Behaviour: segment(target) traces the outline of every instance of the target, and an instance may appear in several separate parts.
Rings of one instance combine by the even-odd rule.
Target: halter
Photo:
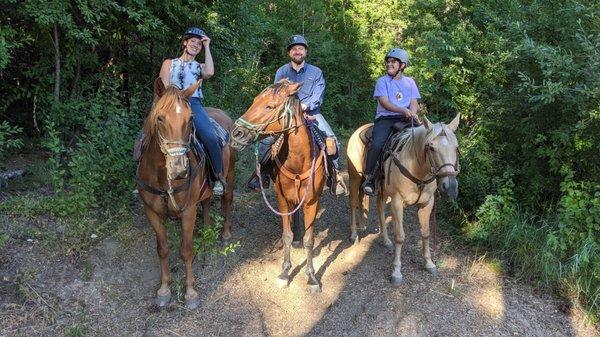
[[[165,202],[165,207],[168,211],[168,206],[167,197],[173,205],[175,212],[183,212],[187,207],[189,203],[191,193],[190,188],[203,162],[202,158],[200,158],[197,164],[192,170],[188,162],[186,175],[187,183],[174,188],[172,185],[172,179],[169,179],[169,174],[167,170],[167,181],[168,189],[166,190],[162,190],[154,187],[139,178],[139,162],[136,174],[136,179],[140,187],[149,192],[162,197]],[[155,131],[158,136],[158,144],[161,151],[165,155],[165,160],[169,157],[174,157],[186,155],[189,151],[193,136],[195,131],[192,128],[187,142],[176,140],[169,140],[162,136],[157,126]],[[184,206],[180,208],[174,197],[174,195],[187,190]],[[206,187],[206,180],[205,178],[200,189],[200,195],[203,195]],[[167,148],[167,145],[172,145],[170,144],[181,145],[177,147]],[[166,165],[168,171],[168,165]]]
[[[292,106],[294,100],[290,95],[287,99],[283,107],[279,110],[272,114],[268,121],[264,123],[259,123],[255,124],[247,121],[240,117],[233,123],[237,126],[242,127],[250,131],[253,136],[252,142],[245,142],[244,146],[255,141],[262,135],[271,135],[287,131],[299,127],[296,123]],[[270,132],[263,132],[271,124],[281,121],[279,120],[285,120],[285,127],[281,130]]]

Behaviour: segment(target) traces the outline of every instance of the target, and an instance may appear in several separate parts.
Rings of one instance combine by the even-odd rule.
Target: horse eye
[[[433,152],[435,151],[435,148],[433,146],[429,145],[428,144],[428,149]]]
[[[268,105],[267,104],[266,109],[271,110],[275,107],[272,105]]]
[[[158,116],[157,119],[158,122],[160,123],[164,123],[164,117],[162,116]]]

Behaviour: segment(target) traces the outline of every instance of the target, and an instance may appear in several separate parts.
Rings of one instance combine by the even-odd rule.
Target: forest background
[[[52,187],[47,195],[13,196],[2,201],[1,209],[47,212],[67,218],[93,210],[127,207],[133,199],[135,165],[131,158],[132,143],[152,100],[152,83],[164,58],[178,56],[180,36],[187,26],[199,26],[209,33],[217,74],[205,84],[206,105],[225,109],[233,118],[243,113],[257,93],[271,83],[276,69],[287,60],[285,49],[288,36],[304,32],[310,44],[308,61],[323,69],[327,84],[323,113],[341,136],[346,138],[356,127],[372,120],[375,104],[371,97],[375,79],[384,74],[383,57],[389,48],[399,46],[408,50],[412,61],[406,73],[416,79],[422,95],[422,110],[433,121],[449,121],[458,113],[462,114],[459,132],[461,151],[460,197],[455,203],[443,203],[443,227],[476,249],[500,258],[504,269],[541,287],[556,290],[589,313],[594,322],[600,317],[600,3],[596,1],[488,0],[335,0],[141,1],[84,0],[29,1],[1,0],[0,36],[0,162],[21,151],[42,150],[49,158],[37,167],[38,182]],[[0,225],[0,248],[8,238]]]

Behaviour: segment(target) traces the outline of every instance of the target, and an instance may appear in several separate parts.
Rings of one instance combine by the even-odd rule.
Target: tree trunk
[[[78,82],[80,81],[81,75],[81,62],[77,61],[75,77],[72,85],[70,95],[70,99],[74,99],[77,93]]]
[[[55,103],[59,103],[60,99],[60,60],[59,39],[59,35],[58,28],[57,24],[54,24],[54,30],[53,28],[54,36],[54,40],[53,38],[55,53],[55,76],[54,91],[53,95]]]

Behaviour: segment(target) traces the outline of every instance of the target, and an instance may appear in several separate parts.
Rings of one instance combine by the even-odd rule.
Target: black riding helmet
[[[187,29],[183,35],[183,40],[185,40],[192,37],[203,38],[201,37],[206,36],[206,34],[202,29],[195,27],[191,27]]]
[[[308,45],[306,39],[301,35],[292,35],[289,39],[287,47],[287,51],[289,51],[293,46],[298,45],[302,45],[307,49],[308,49]]]

